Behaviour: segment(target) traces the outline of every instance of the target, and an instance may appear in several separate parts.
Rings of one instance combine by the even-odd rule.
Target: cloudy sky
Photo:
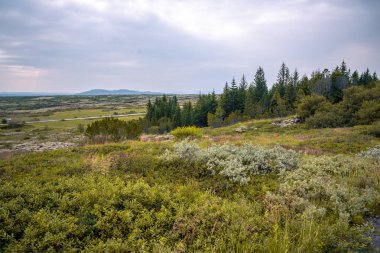
[[[95,88],[116,89],[129,89],[189,93],[207,92],[213,89],[220,91],[225,83],[234,76],[239,80],[243,72],[250,81],[259,65],[264,68],[269,85],[273,83],[281,63],[285,62],[291,70],[296,69],[309,75],[313,69],[333,68],[344,59],[352,69],[364,70],[367,66],[372,71],[380,71],[380,0],[337,0],[323,1],[301,0],[268,1],[240,0],[231,1],[223,0],[88,0],[0,0],[0,92],[11,91],[77,92]]]

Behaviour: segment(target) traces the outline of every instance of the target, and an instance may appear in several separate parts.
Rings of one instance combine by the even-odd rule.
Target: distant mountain
[[[93,89],[93,90],[86,91],[81,93],[77,93],[76,95],[96,96],[97,95],[158,95],[163,94],[163,93],[147,91],[140,91],[124,89],[114,90],[97,89]]]

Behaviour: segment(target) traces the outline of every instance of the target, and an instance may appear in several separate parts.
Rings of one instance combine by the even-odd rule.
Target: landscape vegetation
[[[375,251],[379,241],[380,189],[380,84],[375,73],[351,71],[344,61],[333,70],[314,71],[310,77],[300,75],[296,69],[292,74],[285,64],[281,65],[275,85],[268,89],[264,69],[259,66],[250,83],[244,75],[238,83],[235,79],[225,85],[222,94],[170,95],[149,94],[145,95],[58,96],[40,97],[1,97],[0,104],[2,123],[0,135],[1,144],[0,177],[0,252],[368,252]],[[81,119],[95,116],[108,116],[100,119]]]

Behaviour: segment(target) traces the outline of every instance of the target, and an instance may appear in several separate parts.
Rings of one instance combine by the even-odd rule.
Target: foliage
[[[191,252],[347,252],[370,251],[366,217],[378,212],[380,179],[377,164],[371,159],[360,157],[301,157],[293,151],[278,147],[267,149],[255,146],[227,144],[202,148],[195,142],[180,142],[172,148],[170,143],[144,143],[131,140],[128,144],[94,145],[72,149],[20,155],[0,161],[0,182],[2,186],[0,193],[0,252]],[[158,158],[166,149],[171,150],[166,152],[166,158]]]
[[[318,128],[323,127],[350,126],[358,124],[368,124],[379,118],[379,86],[376,73],[370,74],[368,69],[360,75],[356,70],[352,74],[343,60],[341,65],[336,67],[331,73],[328,69],[314,71],[309,79],[305,74],[302,78],[296,68],[292,74],[284,62],[281,65],[276,82],[269,91],[263,68],[259,67],[255,73],[253,82],[249,85],[244,73],[239,84],[233,77],[230,83],[226,82],[222,93],[217,100],[215,92],[205,95],[200,95],[194,106],[189,102],[184,103],[181,109],[175,96],[169,98],[165,96],[156,99],[153,104],[149,101],[147,109],[146,121],[150,127],[160,125],[159,120],[163,117],[167,127],[159,129],[167,132],[179,126],[188,126],[195,125],[199,127],[211,126],[213,128],[236,123],[245,119],[256,118],[283,117],[297,112],[303,120],[313,117],[316,112],[317,114],[313,119],[309,119],[309,126]],[[327,110],[317,112],[321,104],[328,103],[339,106],[329,106]],[[338,119],[334,120],[333,115],[339,111]],[[352,97],[356,98],[354,105],[350,105]],[[368,101],[363,104],[364,100]]]
[[[217,105],[216,95],[214,92],[207,95],[199,95],[194,107],[190,101],[185,103],[182,108],[180,107],[176,96],[170,97],[164,96],[161,98],[157,97],[153,103],[149,100],[147,107],[147,113],[145,118],[145,122],[148,126],[150,128],[154,128],[158,126],[160,133],[170,132],[174,128],[182,126],[191,126],[195,125],[201,127],[207,126],[207,121],[208,113],[215,113]],[[149,128],[148,132],[151,132]]]
[[[178,127],[172,131],[171,130],[171,134],[175,137],[179,139],[190,138],[200,138],[202,135],[202,131],[201,129],[194,126],[188,126],[186,127]]]
[[[6,125],[1,127],[3,129],[17,129],[21,128],[25,126],[25,122],[23,121],[10,121],[9,123],[8,121]]]
[[[287,170],[291,170],[296,168],[298,164],[298,155],[295,151],[287,150],[278,146],[272,149],[265,149],[247,144],[241,147],[230,144],[225,144],[221,146],[212,146],[202,151],[199,146],[193,143],[186,141],[182,141],[182,142],[174,145],[174,150],[172,151],[167,150],[161,158],[168,161],[177,160],[187,162],[199,162],[205,164],[210,171],[214,174],[219,174],[228,178],[233,181],[242,184],[249,183],[251,175],[259,175],[273,172],[278,173]]]
[[[134,139],[138,137],[142,132],[143,128],[142,126],[142,122],[139,120],[123,121],[116,118],[104,118],[104,119],[96,121],[87,126],[84,134],[94,141],[98,140],[102,140],[102,142],[109,140],[112,141],[118,141],[128,139]]]
[[[341,102],[334,104],[326,101],[326,99],[320,96],[313,95],[305,97],[298,107],[298,113],[302,119],[306,119],[306,124],[311,128],[335,127],[350,126],[358,124],[371,124],[380,118],[380,82],[374,83],[374,87],[353,87],[349,88],[344,91],[343,99]]]
[[[378,163],[380,163],[380,145],[376,146],[360,153],[359,156],[376,161]]]
[[[317,110],[321,104],[326,102],[326,100],[324,97],[316,95],[310,95],[312,96],[305,97],[302,101],[298,106],[298,110],[297,112],[299,116],[301,119],[305,119],[314,115]]]
[[[357,111],[356,116],[359,122],[363,124],[369,124],[380,118],[380,102],[378,101],[373,100],[369,101],[364,101],[361,106],[359,110]]]

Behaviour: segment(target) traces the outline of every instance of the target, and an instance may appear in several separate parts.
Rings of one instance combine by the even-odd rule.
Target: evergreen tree
[[[281,97],[284,97],[285,93],[285,87],[289,82],[290,75],[289,74],[289,70],[285,63],[282,63],[280,70],[277,77],[277,82],[275,85],[278,90]]]
[[[202,127],[207,126],[208,114],[209,113],[215,113],[217,106],[217,104],[215,92],[211,93],[213,94],[203,95],[199,95],[199,96],[194,108],[194,125]]]
[[[247,83],[244,75],[244,73],[240,82],[237,94],[237,110],[241,113],[245,112],[244,111],[245,101],[246,92],[247,88]]]
[[[275,90],[272,96],[270,105],[271,109],[272,115],[276,117],[281,117],[285,116],[287,112],[286,107],[285,100],[282,98],[278,89],[275,89]]]
[[[305,75],[304,75],[301,80],[297,88],[297,90],[303,89],[302,90],[305,95],[310,95],[311,93],[311,89],[308,77]]]
[[[229,112],[229,103],[228,105],[230,98],[230,89],[227,82],[226,83],[224,87],[223,92],[220,98],[220,102],[221,111],[223,119],[226,117]]]
[[[336,68],[333,72],[330,77],[331,79],[331,86],[329,94],[329,98],[331,102],[335,103],[340,102],[343,98],[343,89],[348,87],[349,83],[349,80],[347,76],[347,72],[342,72],[347,70],[346,69],[346,68],[343,61],[341,68],[337,67]]]
[[[261,67],[259,67],[256,72],[254,79],[255,91],[255,102],[257,102],[262,101],[265,96],[267,95],[268,91],[267,83],[265,78],[265,74],[263,68]]]
[[[256,116],[256,111],[255,109],[257,105],[256,97],[255,92],[256,94],[257,89],[252,83],[248,88],[246,92],[245,102],[244,111],[244,115],[245,115],[251,118],[255,118]]]
[[[369,85],[373,80],[368,68],[367,67],[366,71],[361,74],[359,80],[358,84],[361,85]]]
[[[359,75],[357,70],[355,70],[352,74],[350,79],[350,83],[353,85],[358,85],[359,81]]]
[[[239,102],[238,104],[239,93],[238,88],[236,83],[235,78],[233,78],[231,84],[230,98],[229,105],[230,110],[229,111],[228,115],[233,112],[237,110],[238,108]]]

